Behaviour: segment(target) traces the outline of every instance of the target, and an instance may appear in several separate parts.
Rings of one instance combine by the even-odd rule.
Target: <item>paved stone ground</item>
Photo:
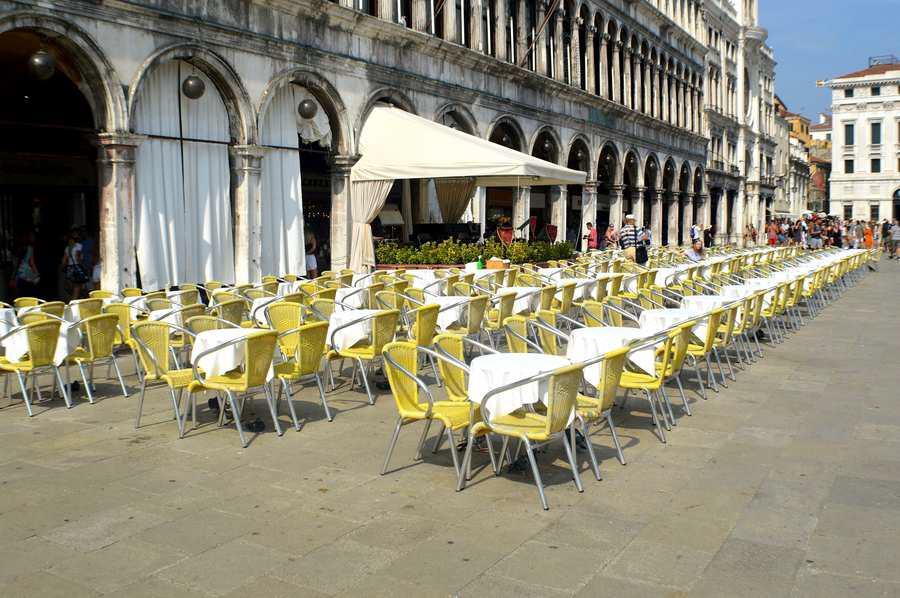
[[[330,401],[338,412],[334,423],[325,421],[311,391],[304,391],[298,407],[310,421],[302,432],[262,433],[243,451],[233,429],[216,429],[208,412],[202,411],[204,425],[179,442],[162,392],[149,395],[142,429],[133,430],[134,399],[111,395],[92,406],[82,402],[70,411],[55,401],[30,420],[19,403],[0,409],[0,596],[268,596],[556,596],[846,596],[900,596],[900,325],[897,320],[900,264],[883,262],[880,273],[870,275],[782,345],[766,348],[766,356],[708,402],[695,398],[693,417],[680,417],[666,447],[657,442],[640,410],[620,418],[628,466],[616,463],[607,433],[596,433],[605,479],[596,483],[582,458],[585,492],[578,495],[560,456],[553,450],[539,457],[552,510],[542,512],[530,476],[478,474],[467,490],[457,494],[448,450],[411,461],[420,428],[404,428],[389,476],[378,475],[396,412],[388,393],[370,408],[359,391],[337,390]],[[101,394],[116,392],[114,386],[100,383]]]

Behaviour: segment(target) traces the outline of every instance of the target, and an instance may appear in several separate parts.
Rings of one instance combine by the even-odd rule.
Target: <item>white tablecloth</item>
[[[206,351],[235,339],[243,338],[260,331],[260,329],[250,328],[229,328],[205,331],[198,334],[194,340],[191,355],[191,361],[209,377],[222,375],[234,369],[244,365],[245,355],[245,343],[237,343],[213,352],[203,357],[197,362],[197,356]],[[266,380],[274,379],[274,372],[270,365]]]
[[[336,290],[335,300],[336,302],[335,311],[342,311],[348,309],[343,306],[345,305],[352,309],[357,309],[362,307],[368,295],[368,290],[357,288],[340,288]]]
[[[170,290],[166,292],[166,296],[174,306],[183,306],[183,295],[188,293],[192,293],[194,291],[182,290],[176,290],[174,291]]]
[[[503,272],[504,274],[508,271],[505,269],[486,269],[476,270],[475,273],[474,279],[478,280],[496,275],[497,272]]]
[[[53,360],[54,364],[61,365],[74,350],[80,346],[82,335],[79,327],[68,322],[61,322],[59,334]],[[23,330],[11,336],[3,341],[3,347],[5,351],[5,357],[10,361],[16,362],[22,360],[29,351],[27,332]],[[1,322],[0,329],[4,326]]]
[[[439,329],[444,330],[455,324],[459,324],[463,323],[465,311],[469,302],[469,298],[465,297],[454,297],[437,296],[426,298],[426,304],[436,304],[441,307],[437,319],[437,325]]]
[[[0,308],[0,337],[19,325],[19,323],[16,312],[14,308]]]
[[[547,279],[554,280],[559,280],[562,276],[562,268],[556,267],[545,267],[541,268],[537,268],[537,273],[543,277]]]
[[[660,268],[656,271],[655,280],[655,284],[661,287],[665,287],[673,283],[679,282],[683,277],[685,272],[690,268],[694,266],[694,264],[682,264],[677,266]]]
[[[262,328],[269,328],[269,323],[266,314],[267,307],[266,306],[276,301],[278,297],[263,297],[252,300],[250,312],[255,323]]]
[[[764,307],[768,309],[775,297],[776,290],[772,288],[778,285],[779,281],[772,278],[751,278],[745,280],[744,286],[748,288],[752,291],[757,291],[767,289],[772,289],[764,295]]]
[[[443,281],[436,283],[434,282],[439,280],[435,273],[435,269],[413,269],[405,272],[413,277],[411,284],[413,288],[426,289],[433,294],[443,294],[447,285]]]
[[[576,282],[576,287],[574,295],[574,299],[577,301],[588,300],[592,299],[594,290],[598,282],[596,279],[588,278],[574,278],[570,279],[562,279],[558,282],[561,284],[572,281]],[[560,300],[562,299],[562,290],[561,289],[557,291],[556,298]]]
[[[630,293],[637,293],[638,278],[639,278],[638,274],[626,274],[623,279],[621,285],[622,289]]]
[[[148,319],[152,321],[162,321],[177,326],[182,326],[180,312],[172,313],[173,309],[178,309],[176,305],[171,309],[151,310],[148,315]]]
[[[294,281],[290,282],[284,281],[278,283],[277,294],[280,297],[297,292],[300,288],[301,281]]]
[[[681,303],[681,308],[689,313],[696,315],[708,314],[713,310],[723,306],[735,300],[722,295],[695,295],[684,297]],[[705,340],[708,328],[708,317],[703,317],[693,329],[693,333],[701,340]]]
[[[136,297],[124,297],[122,302],[132,307],[132,310],[136,312],[147,312],[148,308],[146,298],[142,296]]]
[[[567,349],[567,356],[574,362],[583,361],[603,354],[611,350],[625,346],[635,340],[645,338],[651,334],[647,331],[636,328],[624,327],[591,327],[576,329],[572,331]],[[655,345],[631,352],[628,357],[633,364],[648,373],[653,373],[655,369]],[[601,370],[599,364],[585,369],[585,377],[589,383],[594,384],[599,378]]]
[[[469,401],[480,404],[489,391],[498,387],[539,374],[548,372],[570,364],[570,360],[564,357],[540,354],[505,353],[480,356],[473,359],[470,365],[468,392]],[[546,403],[549,384],[545,381],[521,386],[494,396],[489,401],[489,417],[494,417],[508,414],[524,406],[542,402]]]
[[[641,329],[652,333],[664,331],[679,323],[689,320],[696,316],[695,312],[685,309],[651,309],[642,311],[639,317],[639,324]]]
[[[498,293],[498,297],[508,293],[516,293],[516,298],[513,308],[513,313],[518,314],[536,311],[540,305],[540,287],[515,287],[508,287],[501,289]]]
[[[329,327],[326,336],[326,342],[335,350],[347,349],[368,338],[372,328],[372,318],[344,328],[336,333],[332,340],[332,335],[339,326],[379,312],[382,310],[366,309],[333,312],[329,320]]]

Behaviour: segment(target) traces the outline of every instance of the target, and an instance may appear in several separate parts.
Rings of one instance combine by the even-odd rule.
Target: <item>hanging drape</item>
[[[350,268],[359,273],[368,267],[374,267],[375,259],[371,223],[380,212],[393,185],[393,180],[375,180],[371,181],[352,181],[352,197],[351,208],[352,228],[350,264]]]
[[[152,289],[175,284],[215,279],[233,283],[234,271],[228,144],[230,140],[227,111],[214,85],[204,74],[188,64],[177,60],[161,64],[149,73],[138,95],[135,110],[135,131],[149,137],[138,146],[136,157],[136,217],[135,230],[137,257],[142,287]],[[181,80],[193,74],[205,82],[207,92],[197,100],[188,99],[180,91]]]
[[[279,89],[273,97],[262,119],[260,135],[265,152],[262,162],[261,183],[261,270],[263,274],[306,274],[301,176],[297,122],[297,105],[303,96],[292,84]]]
[[[457,223],[465,212],[475,191],[476,185],[475,179],[471,177],[454,179],[435,179],[436,192],[443,223]]]

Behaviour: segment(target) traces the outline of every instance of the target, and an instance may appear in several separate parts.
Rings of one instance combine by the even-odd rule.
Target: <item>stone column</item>
[[[101,133],[98,137],[99,146],[98,163],[100,206],[99,214],[100,228],[98,257],[101,261],[101,288],[116,292],[125,287],[136,286],[136,249],[134,236],[135,224],[135,182],[134,169],[136,149],[141,138],[130,134]]]
[[[519,234],[519,228],[530,219],[530,200],[531,188],[526,186],[513,189],[513,213],[512,224],[517,237]],[[525,238],[529,238],[530,231],[527,225],[520,234]]]
[[[379,1],[377,6],[378,17],[387,21],[397,23],[397,16],[395,12],[396,8],[396,2],[390,1]]]
[[[451,0],[450,4],[444,4],[444,8],[442,9],[443,21],[443,36],[445,40],[455,43],[459,43],[459,36],[457,30],[457,14],[455,8],[455,1]]]
[[[402,179],[401,206],[401,214],[404,223],[401,230],[401,241],[408,242],[413,229],[412,204],[411,183],[410,179]]]
[[[615,102],[622,103],[621,92],[621,81],[622,77],[620,61],[619,58],[621,50],[622,44],[620,41],[612,41],[611,39],[610,43],[614,43],[613,47],[612,58],[613,62],[612,69],[612,87],[610,95],[610,99]]]
[[[600,34],[600,50],[599,89],[601,97],[612,99],[609,87],[609,66],[608,50],[609,34],[604,32]]]
[[[667,245],[673,246],[679,244],[678,233],[678,229],[679,223],[678,219],[679,199],[679,194],[674,193],[670,193],[664,198],[668,205],[667,222],[666,221],[667,231]]]
[[[585,224],[590,223],[596,228],[598,226],[597,217],[597,190],[595,181],[587,181],[582,187],[582,196],[581,200],[582,212],[582,228],[579,237],[580,241],[579,244],[582,251],[587,251],[587,241],[582,238],[589,233]],[[599,230],[598,235],[602,235],[605,231]]]
[[[718,212],[717,217],[716,238],[718,244],[728,243],[728,220],[731,216],[728,212],[728,192],[723,190],[719,198],[717,209]]]
[[[611,185],[610,190],[610,205],[609,216],[610,222],[614,225],[616,232],[620,229],[623,223],[623,219],[624,215],[623,210],[623,197],[624,185]]]
[[[550,34],[546,26],[534,42],[532,51],[536,53],[536,71],[542,75],[547,75],[547,59],[548,61],[546,39]],[[536,14],[535,33],[538,33],[537,29],[544,20],[546,14],[547,0],[536,0]]]
[[[582,86],[581,75],[582,68],[581,55],[580,27],[583,22],[580,17],[574,16],[571,22],[570,61],[571,85],[587,90],[586,79],[584,87]],[[585,51],[585,57],[589,53]]]
[[[561,240],[565,240],[567,223],[568,188],[565,186],[554,186],[549,188],[549,198],[551,214],[551,224],[557,226],[557,241]]]
[[[682,126],[685,128],[690,130],[691,124],[690,125],[691,106],[689,92],[689,88],[687,80],[683,80],[682,83],[682,95],[683,113]]]
[[[471,4],[471,12],[472,18],[469,31],[470,39],[469,47],[480,53],[484,53],[486,49],[484,44],[483,21],[483,4],[482,0],[470,0]]]
[[[497,59],[504,61],[508,61],[507,46],[507,25],[509,19],[508,0],[496,0],[496,6],[497,14],[493,15],[494,21],[488,25],[494,28],[495,33],[494,37],[495,43],[494,53]]]
[[[652,83],[651,64],[649,59],[642,59],[644,76],[643,77],[643,89],[644,109],[644,113],[650,115],[652,114]]]
[[[709,225],[711,219],[710,216],[710,203],[708,194],[695,194],[694,199],[697,206],[697,217],[696,222],[702,229]]]
[[[348,8],[354,8],[354,0],[339,0],[339,5]]]
[[[331,270],[338,270],[347,268],[349,264],[352,230],[352,219],[350,214],[351,198],[350,171],[352,167],[358,160],[360,156],[335,156],[332,161],[331,176],[331,245]]]
[[[232,147],[232,177],[234,192],[234,233],[235,251],[234,255],[235,273],[235,282],[241,283],[259,281],[262,275],[261,255],[262,251],[261,228],[262,213],[260,176],[262,158],[264,154],[263,148],[253,145],[245,145]]]
[[[635,224],[639,227],[643,226],[644,222],[644,193],[647,188],[640,186],[632,187],[631,205],[631,212],[635,217]]]
[[[631,90],[631,86],[633,67],[633,55],[630,47],[626,46],[623,50],[624,73],[623,74],[623,87],[622,91],[623,95],[622,102],[629,109],[633,108]]]
[[[670,122],[669,99],[669,80],[668,71],[666,66],[661,66],[661,79],[662,83],[661,87],[662,111],[660,117],[664,122]]]
[[[428,0],[413,0],[412,11],[413,9],[412,22],[413,20],[412,27],[417,31],[430,33],[430,30],[428,26]]]
[[[564,11],[561,6],[557,10],[554,29],[553,30],[554,66],[554,79],[558,81],[565,81],[565,52],[563,38],[563,24],[565,17]]]
[[[528,51],[527,34],[528,36],[526,15],[527,5],[525,0],[510,0],[517,1],[517,17],[516,38],[514,41],[516,45],[516,62],[526,68],[530,65],[530,59],[526,59],[526,52]]]
[[[683,245],[690,245],[690,228],[693,223],[693,205],[692,196],[685,192],[682,196],[683,205],[682,207],[681,236],[680,243]]]
[[[651,191],[651,212],[650,225],[653,243],[655,245],[661,245],[662,241],[662,206],[665,199],[666,193],[664,189],[655,189]]]
[[[595,62],[594,49],[596,28],[591,25],[586,26],[585,41],[585,60],[584,64],[585,72],[585,87],[588,92],[592,94],[598,94],[595,78]]]
[[[656,64],[650,62],[649,65],[650,71],[649,88],[648,92],[649,96],[648,114],[654,118],[659,118],[658,101],[658,70]]]
[[[683,103],[681,79],[675,75],[672,80],[673,82],[673,87],[672,96],[674,104],[672,122],[676,127],[683,127]]]

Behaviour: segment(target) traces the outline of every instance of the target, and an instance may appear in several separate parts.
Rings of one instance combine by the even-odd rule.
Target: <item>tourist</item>
[[[306,276],[309,278],[318,278],[318,270],[316,254],[318,247],[317,239],[313,231],[307,228],[305,235],[306,270]]]
[[[900,220],[894,218],[893,224],[890,230],[890,238],[889,257],[892,259],[900,259]]]
[[[881,242],[885,250],[890,254],[891,236],[890,232],[892,227],[891,223],[886,217],[881,226]]]
[[[695,223],[690,226],[689,232],[690,238],[692,243],[697,240],[702,240],[701,233],[701,224]]]
[[[605,248],[611,248],[615,247],[618,243],[618,233],[616,232],[614,224],[610,223],[607,228],[604,236],[605,244]]]
[[[823,245],[822,240],[822,229],[817,218],[810,221],[808,239],[808,245],[810,249],[821,249]]]
[[[619,245],[624,251],[625,257],[635,262],[636,248],[639,244],[640,236],[639,230],[635,227],[635,217],[631,214],[625,215],[625,224],[619,232]]]
[[[873,231],[873,227],[869,222],[864,225],[863,239],[864,245],[866,249],[871,250],[874,245]]]
[[[773,221],[769,223],[767,231],[767,242],[769,246],[773,246],[777,245],[777,232],[776,225]]]
[[[90,279],[90,273],[86,268],[83,261],[83,253],[79,233],[77,229],[73,229],[67,237],[67,242],[61,264],[70,299],[75,300],[82,298],[84,286]]]
[[[37,295],[37,286],[40,281],[40,274],[36,264],[34,246],[34,232],[26,232],[21,237],[14,255],[15,259],[13,266],[13,276],[9,284],[19,297]]]
[[[599,249],[598,238],[598,231],[594,228],[591,222],[586,223],[587,233],[584,238],[587,242],[587,246],[588,250],[595,250]]]
[[[703,235],[704,247],[708,248],[713,246],[715,239],[715,228],[712,224],[704,230]]]
[[[699,262],[705,259],[703,244],[699,239],[693,241],[691,246],[685,251],[685,256],[689,261],[694,262]]]

